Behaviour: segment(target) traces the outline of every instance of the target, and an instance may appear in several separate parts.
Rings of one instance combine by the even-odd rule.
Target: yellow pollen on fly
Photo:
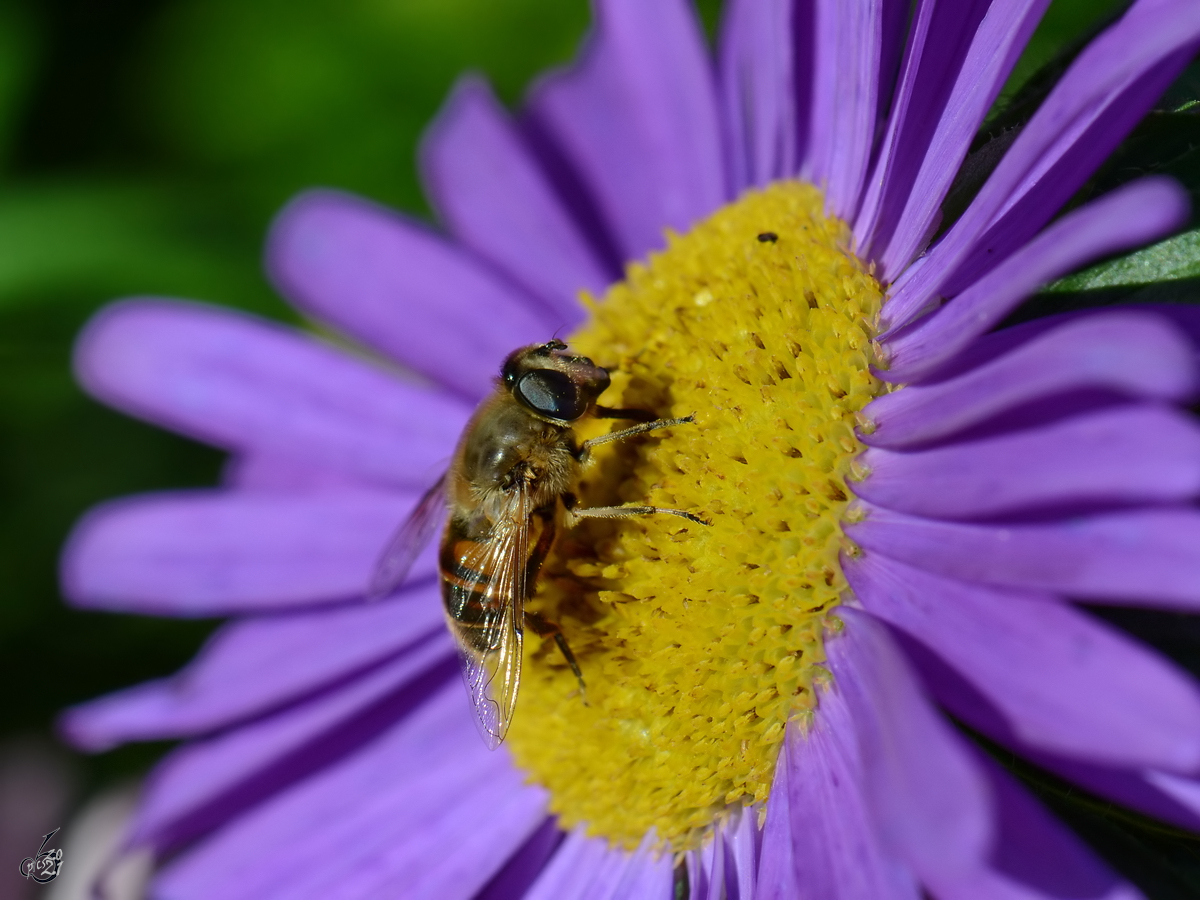
[[[662,418],[696,414],[696,423],[596,448],[577,491],[581,506],[650,504],[694,512],[712,522],[708,528],[671,516],[586,521],[560,536],[529,607],[560,623],[584,673],[586,701],[555,645],[528,633],[519,707],[506,741],[518,765],[551,792],[550,806],[566,829],[584,822],[590,833],[632,849],[652,827],[658,839],[677,851],[695,847],[727,809],[766,802],[787,720],[814,708],[813,682],[825,676],[823,642],[828,613],[847,589],[838,554],[851,548],[841,529],[851,495],[846,482],[862,446],[855,435],[856,415],[883,387],[869,369],[882,289],[851,251],[845,223],[823,215],[823,195],[812,185],[786,181],[745,195],[637,265],[598,302],[586,297],[592,317],[569,343],[612,372],[612,385],[600,399],[606,406],[643,408]],[[577,429],[582,439],[632,424],[595,419]]]

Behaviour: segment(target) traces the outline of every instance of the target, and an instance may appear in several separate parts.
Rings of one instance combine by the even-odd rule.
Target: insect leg
[[[526,569],[526,577],[527,593],[532,596],[538,573],[548,554],[556,535],[555,509],[551,506],[535,511],[534,515],[541,519],[543,528],[527,562]],[[540,613],[524,610],[524,624],[541,637],[552,636],[579,683],[581,696],[587,704],[582,673],[559,625],[544,618]]]
[[[559,625],[546,619],[538,613],[525,610],[524,617],[526,626],[542,637],[552,636],[570,668],[578,680],[581,696],[586,704],[585,683],[579,665],[565,638]]]
[[[660,419],[647,422],[584,441],[579,448],[577,456],[581,461],[585,459],[593,447],[652,431],[688,423],[695,422],[695,414],[684,417],[669,419]]]
[[[612,408],[596,405],[593,410],[597,418],[606,418],[625,419],[643,422],[648,422],[656,420],[657,416],[653,413],[647,410],[632,408]]]
[[[553,506],[537,510],[532,514],[542,521],[543,526],[537,541],[532,550],[526,565],[526,572],[525,579],[527,598],[533,594],[538,574],[550,550],[556,535],[556,525]]]
[[[681,517],[702,525],[712,525],[709,521],[686,511],[652,506],[611,506],[607,507],[576,508],[568,511],[568,525],[574,524],[572,520],[583,518],[627,518],[650,515],[665,514]]]

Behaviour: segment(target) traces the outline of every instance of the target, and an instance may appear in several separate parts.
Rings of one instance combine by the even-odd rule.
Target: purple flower
[[[184,672],[73,709],[64,726],[77,745],[99,749],[127,740],[190,738],[153,773],[127,842],[164,858],[153,892],[160,897],[668,897],[685,870],[692,897],[945,898],[1138,896],[937,711],[1098,794],[1188,828],[1200,828],[1200,690],[1172,665],[1067,601],[1193,609],[1200,605],[1200,430],[1177,406],[1197,398],[1200,318],[1184,307],[1087,311],[992,331],[1034,289],[1094,259],[1164,236],[1186,219],[1183,191],[1160,178],[1137,182],[1051,221],[1200,47],[1200,7],[1191,0],[1141,0],[1078,56],[959,218],[935,240],[941,208],[978,129],[1047,3],[1022,0],[957,5],[874,0],[732,0],[725,15],[714,76],[695,18],[682,0],[598,0],[598,26],[578,65],[540,81],[515,121],[474,78],[460,84],[424,144],[425,179],[448,236],[336,192],[306,194],[282,212],[268,247],[271,276],[299,309],[378,353],[367,359],[304,333],[222,310],[169,300],[129,300],[101,312],[79,341],[79,378],[105,402],[231,452],[224,488],[120,500],[89,513],[69,541],[63,569],[67,595],[79,606],[178,616],[233,616]],[[634,851],[555,825],[556,797],[475,736],[428,556],[398,597],[368,605],[361,596],[383,545],[444,461],[507,352],[582,322],[578,290],[601,292],[632,262],[662,249],[664,227],[683,233],[752,189],[787,178],[816,184],[887,292],[878,323],[879,378],[896,386],[861,410],[847,498],[830,482],[844,543],[829,585],[847,585],[821,639],[829,676],[810,670],[815,699],[775,735],[781,747],[765,807],[743,798],[713,817],[708,838],[676,868],[651,829]],[[796,238],[763,232],[761,251]]]

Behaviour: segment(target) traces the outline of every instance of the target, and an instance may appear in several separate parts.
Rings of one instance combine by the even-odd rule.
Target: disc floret
[[[581,505],[647,504],[703,513],[711,527],[660,518],[585,523],[560,540],[530,607],[554,617],[568,634],[587,679],[587,704],[581,701],[574,678],[551,649],[529,641],[521,704],[508,741],[518,764],[551,791],[551,807],[566,828],[584,822],[592,833],[633,848],[650,828],[677,851],[694,846],[728,807],[765,802],[787,719],[812,710],[814,681],[826,677],[822,642],[829,613],[848,589],[838,557],[851,548],[841,529],[852,495],[847,484],[862,446],[855,435],[856,416],[883,387],[871,373],[872,339],[882,298],[880,286],[851,251],[845,224],[824,214],[821,192],[806,183],[784,182],[747,194],[628,270],[626,279],[589,304],[592,315],[571,345],[613,371],[606,405],[647,409],[664,418],[695,414],[697,422],[598,452],[579,489]],[[613,423],[595,422],[595,434]]]

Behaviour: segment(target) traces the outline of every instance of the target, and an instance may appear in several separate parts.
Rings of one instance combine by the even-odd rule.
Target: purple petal
[[[968,209],[924,261],[896,281],[893,294],[883,311],[884,324],[892,329],[912,320],[939,293],[950,297],[962,288],[947,284],[952,277],[969,285],[954,275],[972,253],[987,257],[987,266],[970,266],[974,278],[1003,259],[1037,232],[1095,169],[1186,64],[1200,29],[1200,8],[1189,1],[1142,0],[1115,25],[1084,49],[1020,134]],[[1011,210],[1006,218],[1007,234],[987,234]]]
[[[1029,320],[981,335],[962,352],[918,382],[923,385],[949,380],[1011,352],[1048,333],[1056,331],[1065,325],[1094,320],[1104,320],[1109,316],[1132,316],[1171,325],[1173,330],[1186,338],[1195,364],[1200,354],[1200,309],[1172,304],[1130,303],[1106,307],[1084,308]]]
[[[713,824],[711,836],[699,849],[687,853],[688,876],[691,900],[730,900],[727,892],[729,883],[734,873],[728,871],[729,860],[725,850],[723,830],[724,823],[719,821]]]
[[[864,504],[867,520],[846,526],[846,535],[859,546],[916,567],[963,581],[1043,589],[1094,601],[1196,609],[1200,603],[1200,515],[1191,509],[1174,508],[1078,517],[1060,523],[1027,525],[970,525],[917,518]]]
[[[1189,399],[1196,390],[1196,364],[1193,349],[1174,328],[1152,316],[1132,311],[1099,314],[1070,321],[960,376],[939,384],[909,386],[876,399],[864,411],[876,427],[861,438],[870,445],[898,449],[932,441],[976,425],[1000,412],[1042,397],[1085,388],[1106,388],[1139,397],[1176,401]]]
[[[134,300],[109,306],[91,321],[76,344],[75,365],[79,379],[91,393],[110,405],[224,449],[268,453],[385,484],[418,486],[425,470],[449,453],[471,410],[446,394],[404,383],[389,373],[291,329],[228,310],[175,301]]]
[[[843,747],[856,735],[862,762],[863,796],[883,848],[908,865],[925,882],[948,878],[976,867],[992,842],[990,797],[984,776],[958,736],[933,709],[885,627],[865,612],[843,607],[837,613],[846,625],[840,636],[826,641],[829,667],[834,677],[834,691],[845,699],[845,718],[835,713],[829,728],[839,736],[836,745]],[[791,802],[794,814],[802,805],[794,791],[806,781],[798,769]],[[826,715],[824,699],[816,716]]]
[[[326,491],[300,495],[216,490],[162,494],[123,499],[95,508],[75,527],[62,557],[63,592],[75,606],[182,616],[209,616],[241,611],[264,611],[362,596],[382,550],[415,501],[415,495],[372,491]]]
[[[724,885],[724,854],[716,852],[719,839],[719,826],[715,826],[712,839],[705,842],[701,847],[688,852],[684,860],[688,873],[689,900],[707,900],[714,895],[718,896]]]
[[[1133,772],[1127,769],[1096,766],[1082,761],[1032,752],[999,733],[995,739],[1018,749],[1024,756],[1043,768],[1079,785],[1096,794],[1192,831],[1200,831],[1200,799],[1197,795],[1200,785],[1194,780],[1162,773],[1148,772]],[[982,733],[993,735],[993,730],[979,728]],[[977,725],[969,718],[963,717],[973,728]]]
[[[1144,773],[1086,762],[1075,757],[1053,755],[1034,747],[1017,737],[1005,715],[956,670],[918,641],[910,638],[902,631],[896,631],[897,638],[904,646],[908,659],[920,672],[924,683],[942,707],[971,728],[998,743],[1015,750],[1028,760],[1099,795],[1192,830],[1200,830],[1200,807],[1193,811],[1150,784]],[[1054,602],[1052,597],[1045,594],[1043,602]]]
[[[602,862],[596,866],[586,881],[576,877],[568,889],[561,895],[564,900],[607,900],[623,879],[629,867],[632,857],[630,853],[622,848],[606,846]],[[665,893],[662,900],[667,900]]]
[[[545,792],[522,784],[522,776],[503,753],[490,754],[479,741],[458,684],[448,684],[440,693],[366,748],[246,814],[168,866],[155,885],[158,894],[184,900],[202,898],[320,897],[335,900],[353,897],[384,896],[446,900],[472,897],[541,823],[544,815]]]
[[[1045,900],[1049,898],[1087,898],[1091,900],[1136,900],[1142,896],[1135,888],[1123,881],[1087,848],[1074,834],[1055,819],[999,766],[978,751],[976,755],[989,778],[991,792],[995,800],[998,831],[996,847],[988,864],[951,883],[930,883],[931,890],[941,900]]]
[[[690,5],[681,0],[647,3],[642,0],[600,0],[597,5],[598,28],[577,67],[543,81],[531,95],[531,113],[577,168],[613,230],[623,259],[637,259],[663,246],[663,228],[684,231],[727,199],[714,81],[699,23]]]
[[[573,877],[561,896],[565,900],[609,900],[615,896],[640,899],[640,895],[627,893],[625,889],[630,880],[635,880],[642,869],[642,860],[646,857],[647,840],[654,841],[654,835],[652,831],[642,838],[641,844],[631,853],[622,847],[605,846],[604,859],[587,878]],[[671,893],[671,880],[659,886],[658,900],[669,900]],[[645,894],[649,900],[654,900],[655,894]]]
[[[599,889],[599,885],[594,885],[587,895],[588,900],[672,900],[674,872],[673,859],[671,853],[661,853],[656,849],[657,839],[652,830],[646,834],[638,848],[629,856],[626,866],[612,889],[607,891]]]
[[[1191,416],[1160,407],[1122,407],[1033,430],[918,452],[901,452],[870,448],[858,460],[871,474],[851,487],[857,495],[875,504],[917,516],[957,519],[984,518],[999,513],[1084,502],[1181,501],[1200,493],[1200,432]]]
[[[1033,238],[1040,228],[1053,219],[1084,179],[1082,173],[1094,172],[1117,146],[1117,136],[1124,137],[1184,69],[1198,42],[1193,33],[1192,47],[1168,57],[1127,89],[1120,101],[1119,119],[1093,127],[1089,133],[1078,140],[1054,164],[1052,169],[1033,177],[1034,188],[1013,197],[942,287],[943,296],[955,296],[985,275],[997,264]]]
[[[600,294],[621,273],[609,270],[598,257],[484,80],[469,76],[461,81],[425,136],[421,154],[424,182],[441,216],[455,237],[530,291],[574,327],[584,315],[576,297],[582,289]]]
[[[808,101],[796,89],[793,36],[794,0],[732,0],[725,8],[720,44],[720,83],[723,119],[732,193],[793,175],[797,166],[799,131],[797,105]]]
[[[846,575],[864,607],[930,649],[1005,715],[1014,734],[1024,743],[1048,751],[1110,764],[1187,771],[1200,767],[1200,694],[1190,679],[1159,656],[1093,618],[1049,598],[951,581],[869,553],[842,562]]]
[[[212,831],[296,783],[354,753],[413,710],[447,682],[453,681],[458,662],[449,637],[444,631],[420,643],[370,671],[277,712],[206,740],[190,742],[168,756],[151,776],[132,827],[130,844],[151,846],[158,851],[171,851]]]
[[[883,338],[890,365],[883,377],[890,381],[911,381],[929,373],[955,355],[1013,310],[1023,299],[1039,287],[1095,258],[1146,243],[1166,234],[1187,220],[1189,203],[1186,192],[1175,182],[1162,178],[1145,178],[1119,189],[1063,217],[940,310],[899,336]]]
[[[896,38],[890,27],[901,4],[894,0],[865,0],[859,3],[846,3],[841,0],[815,0],[814,78],[809,151],[800,171],[803,177],[824,188],[828,210],[847,220],[855,216],[865,181],[877,124],[881,84],[892,77],[884,68],[893,52],[890,43]]]
[[[1075,757],[1053,755],[1030,745],[1017,737],[1005,716],[955,669],[934,654],[923,644],[907,637],[903,631],[897,631],[897,637],[904,646],[908,658],[921,673],[923,681],[940,705],[971,728],[998,743],[1014,750],[1033,763],[1097,794],[1153,816],[1193,830],[1200,830],[1200,806],[1193,810],[1173,799],[1146,779],[1146,773],[1086,762]]]
[[[1152,312],[1156,315],[1170,320],[1186,335],[1193,345],[1200,347],[1200,308],[1190,305],[1162,303],[1164,304],[1137,304],[1137,309]]]
[[[808,896],[844,900],[916,900],[922,895],[911,871],[882,843],[864,793],[859,729],[845,700],[837,687],[822,694],[820,706],[806,735],[789,734],[783,754],[791,761],[788,775],[791,853],[795,860],[794,882],[783,882],[776,891],[763,893],[765,897],[792,898],[800,893],[781,889],[798,884]],[[776,884],[775,880],[759,879],[764,886]]]
[[[1189,827],[1195,832],[1195,819],[1200,816],[1200,781],[1193,774],[1191,777],[1178,775],[1174,773],[1150,770],[1142,773],[1146,782],[1186,808],[1191,814],[1192,821]]]
[[[289,457],[262,453],[254,453],[228,457],[222,472],[221,483],[230,488],[263,491],[283,491],[297,493],[360,488],[364,485],[340,470],[306,464]],[[437,479],[434,475],[428,480],[430,484]]]
[[[931,0],[917,4],[910,43],[890,118],[855,232],[859,243],[877,263],[880,278],[890,281],[920,250],[940,217],[940,208],[982,122],[1046,8],[1049,0],[1000,0],[967,4],[951,15]]]
[[[797,776],[793,770],[792,753],[788,752],[785,745],[778,758],[773,782],[766,806],[766,816],[761,835],[761,848],[756,876],[756,889],[752,900],[791,900],[799,895],[795,854],[800,843],[792,829],[792,814],[790,801],[791,783]],[[845,811],[836,805],[831,808],[835,818]],[[863,832],[855,830],[850,832],[856,841]],[[824,833],[831,824],[823,822],[819,834]],[[842,818],[837,818],[831,823],[835,827],[842,825]]]
[[[441,602],[435,585],[384,602],[236,621],[221,627],[189,665],[173,677],[133,687],[74,708],[65,716],[65,730],[76,744],[94,751],[128,741],[172,738],[209,731],[281,705],[362,670],[425,639],[442,628]]]
[[[723,832],[723,843],[726,859],[726,900],[753,900],[756,894],[756,877],[761,849],[761,833],[758,826],[758,809],[750,808],[733,813]]]
[[[513,855],[502,869],[477,896],[476,900],[508,900],[515,897],[524,897],[537,878],[561,845],[565,837],[564,833],[558,829],[556,819],[548,817],[526,842],[524,846]]]
[[[426,229],[390,211],[354,197],[329,191],[314,191],[295,199],[276,217],[267,248],[269,273],[279,290],[303,310],[473,400],[488,392],[502,361],[514,348],[544,340],[569,321],[540,307],[481,266],[473,258]]]
[[[739,807],[728,811],[714,822],[710,838],[700,848],[687,852],[686,857],[691,900],[751,900],[760,895],[756,885],[761,853],[762,835],[758,826],[758,807]],[[791,878],[791,835],[789,829],[784,836],[788,878]],[[786,786],[777,776],[775,786],[786,793]],[[778,765],[786,766],[785,758],[781,756]]]
[[[601,877],[613,861],[609,859],[609,847],[603,838],[587,838],[581,826],[569,833],[541,875],[526,895],[524,900],[573,900],[582,896],[590,884]]]

